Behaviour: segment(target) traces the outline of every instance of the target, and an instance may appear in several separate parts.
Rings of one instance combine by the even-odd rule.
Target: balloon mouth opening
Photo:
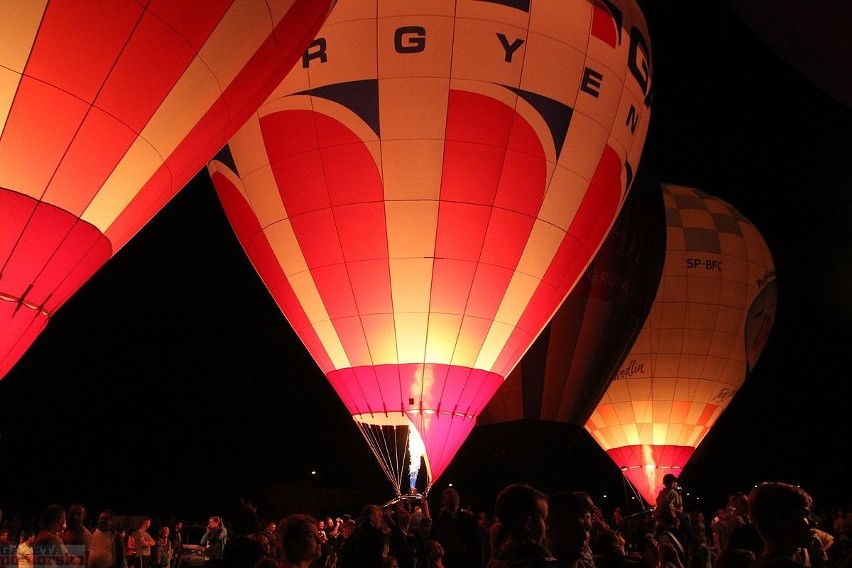
[[[353,414],[352,417],[356,422],[369,425],[384,426],[408,426],[419,416],[445,416],[453,418],[470,419],[475,421],[476,415],[456,411],[454,412],[431,409],[416,409],[403,411],[399,410],[393,411],[366,413]]]

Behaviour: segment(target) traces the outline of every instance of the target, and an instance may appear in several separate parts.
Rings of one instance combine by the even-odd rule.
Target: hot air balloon
[[[135,0],[13,0],[0,4],[0,28],[3,37],[0,53],[0,305],[0,378],[6,375],[42,331],[53,314],[204,166],[280,82],[327,18],[333,0],[208,0],[139,2]]]
[[[636,341],[586,425],[586,429],[612,459],[644,500],[653,505],[665,474],[678,475],[745,380],[765,347],[775,316],[777,294],[774,263],[770,251],[757,229],[732,206],[720,199],[691,188],[666,184],[662,186],[667,218],[667,249],[662,278],[651,311]]]
[[[666,251],[666,226],[660,185],[648,172],[646,158],[611,231],[590,265],[550,322],[481,413],[471,437],[471,445],[479,446],[478,461],[492,460],[512,469],[512,474],[540,488],[549,487],[565,454],[570,450],[640,332],[656,295]],[[540,479],[533,478],[529,466],[531,462],[542,464]]]
[[[208,168],[228,218],[251,261],[288,320],[342,400],[381,463],[398,495],[404,488],[402,467],[413,491],[418,466],[425,464],[425,493],[441,475],[473,427],[478,414],[539,333],[585,269],[612,226],[637,167],[648,126],[651,85],[650,47],[644,18],[634,2],[451,0],[341,0],[303,59]]]

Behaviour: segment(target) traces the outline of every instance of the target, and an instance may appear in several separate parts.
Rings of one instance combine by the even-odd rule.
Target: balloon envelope
[[[632,0],[595,4],[586,0],[514,3],[464,0],[384,1],[342,0],[297,67],[208,168],[238,238],[280,307],[359,425],[414,428],[423,441],[431,481],[439,477],[473,427],[476,417],[576,282],[612,226],[639,160],[649,120],[650,54],[644,19]]]
[[[654,299],[662,272],[666,242],[664,209],[659,184],[643,183],[640,173],[610,233],[584,274],[541,334],[480,415],[477,423],[483,426],[526,419],[565,422],[582,429],[641,330]]]
[[[332,0],[207,0],[139,2],[135,0],[38,1],[22,0],[3,3],[0,9],[3,47],[0,51],[0,335],[0,377],[5,376],[41,332],[51,316],[177,192],[193,177],[280,82],[327,17]]]
[[[572,446],[640,332],[653,302],[661,276],[666,247],[666,227],[663,202],[658,182],[644,174],[648,170],[643,164],[611,231],[590,265],[549,323],[479,416],[473,435],[486,452],[516,470],[516,475],[541,488],[551,486],[548,479],[533,480],[528,466],[532,459],[540,463],[545,455],[558,459]],[[541,474],[549,478],[555,474],[557,467],[546,467]],[[543,426],[547,422],[571,425],[565,427]],[[533,445],[529,440],[533,435],[538,443]]]
[[[665,474],[678,475],[744,381],[765,346],[775,315],[777,293],[774,264],[769,249],[757,229],[733,207],[720,199],[691,188],[665,184],[662,188],[666,208],[667,230],[666,256],[661,282],[650,313],[636,341],[585,427],[647,502],[653,505]]]

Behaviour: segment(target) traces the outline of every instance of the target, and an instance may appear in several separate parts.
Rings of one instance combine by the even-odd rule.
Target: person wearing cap
[[[683,527],[688,528],[691,523],[688,515],[684,512],[681,492],[679,488],[679,479],[674,475],[670,473],[663,476],[663,487],[658,494],[656,500],[656,512],[658,516],[668,508],[672,508],[681,521]]]

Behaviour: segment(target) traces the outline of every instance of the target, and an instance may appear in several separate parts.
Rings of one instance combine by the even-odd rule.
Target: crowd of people
[[[808,493],[798,486],[779,482],[760,483],[748,493],[736,493],[707,521],[703,511],[685,512],[676,477],[667,475],[654,508],[625,517],[617,506],[607,517],[589,494],[581,491],[562,491],[546,494],[523,482],[507,486],[497,495],[492,512],[473,512],[461,507],[458,492],[450,486],[441,493],[441,508],[432,515],[427,500],[401,499],[386,505],[366,504],[357,515],[319,518],[307,513],[294,513],[279,519],[262,518],[250,503],[243,503],[230,517],[210,516],[199,545],[188,549],[183,522],[173,519],[154,522],[150,516],[118,522],[111,509],[100,511],[90,527],[84,505],[76,502],[66,509],[58,504],[45,507],[35,527],[26,526],[17,517],[5,520],[0,512],[0,566],[16,565],[22,568],[70,566],[101,568],[369,568],[852,568],[852,513],[838,509],[818,516]],[[186,557],[187,550],[201,550],[199,556]]]

